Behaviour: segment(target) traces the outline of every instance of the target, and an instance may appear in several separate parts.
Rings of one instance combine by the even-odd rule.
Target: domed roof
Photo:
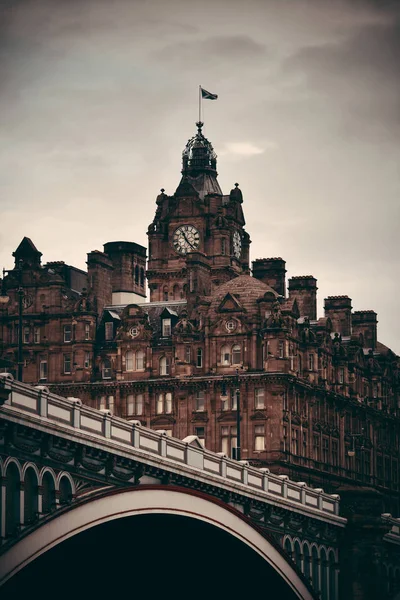
[[[232,294],[237,300],[242,308],[249,312],[258,311],[257,300],[261,298],[268,292],[272,293],[275,298],[280,295],[265,283],[249,275],[241,275],[222,284],[216,289],[212,295],[210,310],[215,312],[228,294]]]

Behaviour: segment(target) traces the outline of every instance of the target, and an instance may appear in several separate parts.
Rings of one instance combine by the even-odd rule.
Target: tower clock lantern
[[[149,244],[148,281],[150,292],[150,301],[158,301],[177,300],[186,298],[189,292],[198,291],[199,294],[208,294],[215,287],[240,274],[249,272],[248,246],[250,242],[248,234],[243,229],[245,223],[242,207],[242,194],[237,183],[229,195],[224,195],[219,185],[217,177],[217,157],[212,145],[202,132],[203,124],[200,120],[197,124],[197,133],[187,142],[182,155],[182,175],[181,180],[174,194],[169,197],[162,189],[156,201],[157,207],[155,217],[148,229]]]

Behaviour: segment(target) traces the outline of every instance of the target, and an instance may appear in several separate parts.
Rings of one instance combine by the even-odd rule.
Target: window
[[[278,347],[278,357],[280,358],[284,358],[284,342],[283,340],[279,340]]]
[[[139,284],[139,267],[140,266],[136,265],[134,270],[135,278],[135,283],[138,284]]]
[[[332,440],[332,465],[336,467],[337,466],[339,465],[339,458],[338,445],[338,441],[336,440]]]
[[[47,379],[47,360],[41,360],[39,364],[39,376],[40,380]]]
[[[287,442],[288,429],[286,425],[284,426],[283,427],[283,450],[285,453],[288,449]]]
[[[70,324],[63,326],[63,337],[64,343],[68,343],[72,341],[72,325]]]
[[[194,434],[198,437],[199,441],[204,448],[205,446],[205,428],[203,427],[195,427]]]
[[[126,415],[135,415],[139,416],[143,414],[143,395],[141,394],[135,395],[131,394],[127,396],[126,403]]]
[[[189,345],[185,345],[185,362],[187,363],[191,363],[191,346]]]
[[[35,344],[39,344],[40,342],[40,327],[34,327],[34,342]]]
[[[294,392],[293,397],[294,395],[293,402],[293,406],[294,412],[299,413],[300,405],[299,394],[298,392]]]
[[[299,430],[297,429],[293,429],[292,432],[292,453],[296,455],[299,455]]]
[[[234,345],[232,349],[232,364],[236,365],[241,363],[241,346],[239,345]]]
[[[101,396],[99,400],[99,406],[100,410],[110,410],[112,413],[114,410],[114,396],[109,395],[111,396]]]
[[[105,379],[111,379],[112,374],[111,361],[110,359],[106,358],[103,360],[102,367],[102,378]]]
[[[344,367],[340,367],[338,376],[339,384],[343,384],[344,382]]]
[[[231,409],[233,410],[237,410],[237,400],[239,393],[240,395],[240,391],[237,387],[236,389],[231,389],[230,395],[231,399]]]
[[[105,324],[105,339],[106,341],[110,341],[113,339],[114,331],[114,326],[113,322],[108,322],[106,323]]]
[[[91,365],[91,356],[90,352],[85,352],[84,357],[84,368],[89,368]]]
[[[221,255],[226,255],[226,238],[222,238],[221,241]]]
[[[169,319],[163,319],[162,322],[162,335],[163,337],[167,337],[171,336],[171,319],[167,318]]]
[[[202,368],[203,356],[203,352],[201,348],[198,348],[197,351],[197,357],[196,364],[197,368]]]
[[[313,371],[314,369],[314,354],[310,353],[308,355],[308,367],[310,371]]]
[[[63,373],[66,374],[70,374],[71,372],[71,354],[64,354],[63,357]]]
[[[140,270],[140,286],[143,287],[144,287],[145,281],[145,274],[143,266]]]
[[[224,366],[230,366],[231,362],[231,354],[230,347],[226,345],[221,348],[221,364]]]
[[[144,370],[145,368],[145,355],[144,351],[140,350],[136,352],[136,370]]]
[[[163,299],[164,301],[168,301],[168,288],[164,288],[163,293]]]
[[[225,426],[221,428],[221,448],[222,452],[231,457],[233,453],[232,452],[233,448],[237,448],[237,431],[236,427],[232,426]]]
[[[254,444],[255,451],[264,451],[265,449],[265,438],[264,425],[256,425],[255,428],[254,432],[255,446]]]
[[[325,437],[323,437],[322,442],[323,461],[324,463],[328,463],[329,461],[329,439]]]
[[[371,473],[371,452],[368,450],[364,450],[364,459],[365,457],[364,463],[365,475],[369,476]]]
[[[158,394],[156,404],[156,413],[159,414],[168,414],[172,413],[172,393],[168,392],[169,393],[162,393]]]
[[[87,323],[85,325],[85,340],[90,340],[90,325],[91,324]]]
[[[170,369],[169,358],[165,356],[164,356],[160,358],[159,365],[159,369],[160,375],[169,375]]]
[[[264,388],[256,388],[255,391],[255,408],[258,409],[264,409],[265,407],[265,392]]]
[[[23,343],[28,344],[29,344],[30,340],[30,328],[28,327],[24,327],[23,330]]]
[[[315,461],[319,461],[320,459],[320,438],[318,435],[314,435],[313,438],[313,457]]]
[[[376,382],[373,382],[372,387],[372,392],[373,398],[377,398],[378,396],[378,386]]]
[[[133,351],[127,351],[125,357],[125,370],[128,371],[133,371],[134,361],[134,355]]]
[[[302,455],[305,456],[307,455],[307,431],[303,431],[303,436],[302,451]]]
[[[196,406],[195,410],[201,412],[205,410],[205,395],[203,390],[197,391],[196,398],[195,406]]]

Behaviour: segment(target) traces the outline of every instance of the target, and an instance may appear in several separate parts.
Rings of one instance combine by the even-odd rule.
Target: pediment
[[[264,411],[257,410],[250,418],[252,420],[266,420],[269,418]]]
[[[155,426],[159,427],[171,425],[176,423],[176,420],[172,417],[168,415],[161,415],[151,420],[151,427]]]
[[[236,312],[238,311],[243,312],[243,308],[240,303],[238,297],[230,293],[228,293],[223,299],[218,308],[218,312]]]

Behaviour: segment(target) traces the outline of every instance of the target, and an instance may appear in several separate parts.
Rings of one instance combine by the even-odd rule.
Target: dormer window
[[[106,322],[105,325],[105,340],[108,341],[112,340],[113,338],[113,322]]]
[[[171,319],[169,318],[162,320],[162,335],[163,337],[167,337],[171,336]]]

